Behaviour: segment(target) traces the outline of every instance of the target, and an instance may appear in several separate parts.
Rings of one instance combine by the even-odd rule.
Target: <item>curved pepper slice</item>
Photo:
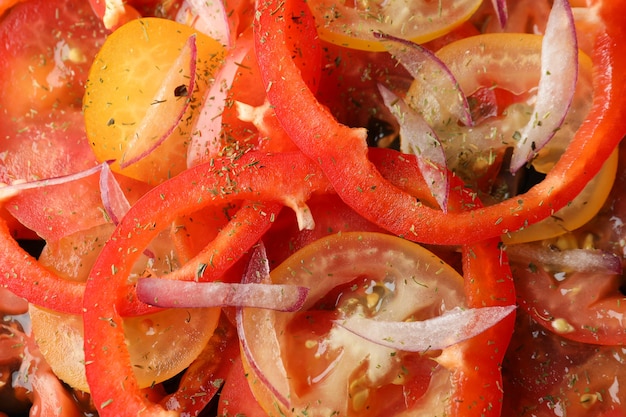
[[[84,284],[79,282],[66,280],[45,268],[33,257],[24,251],[13,238],[5,220],[0,218],[0,258],[3,264],[3,272],[0,276],[0,286],[8,289],[15,294],[36,305],[54,309],[58,311],[75,314],[82,314],[81,298],[84,292]]]
[[[276,217],[283,207],[282,203],[275,203],[269,202],[262,204],[263,213],[259,213],[261,203],[251,202],[246,202],[233,217],[201,251],[190,259],[178,269],[160,277],[169,280],[180,280],[213,281],[219,278],[223,280],[223,274],[241,258],[264,234],[270,227]],[[237,244],[233,244],[232,236],[238,236]]]
[[[23,250],[12,237],[6,223],[0,218],[0,258],[5,266],[6,273],[0,276],[0,285],[38,306],[69,314],[82,314],[82,301],[86,285],[82,282],[70,281],[53,273],[41,265],[38,261]],[[258,208],[251,203],[243,206],[237,214],[200,253],[182,267],[168,275],[166,279],[184,279],[196,274],[201,264],[206,264],[201,280],[209,280],[220,276],[231,266],[260,238],[270,225],[282,207],[282,203],[266,203],[263,207],[264,215],[258,216]],[[415,157],[403,155],[390,149],[372,148],[370,152],[370,156],[384,176],[390,181],[426,201],[432,197],[426,184],[416,168]],[[269,157],[262,154],[249,154],[250,161],[259,155],[262,166],[267,158],[277,160],[270,165],[276,167],[282,164],[296,164],[325,184],[324,176],[309,159],[299,154]],[[135,300],[125,298],[117,308],[122,317],[144,314],[147,312],[146,307]],[[145,197],[145,201],[152,198],[154,206],[164,211],[153,212],[155,216],[160,216],[165,210],[176,211],[172,206],[161,206],[156,202],[161,201],[160,191],[152,191],[151,197]],[[193,180],[177,179],[178,185],[191,184]],[[272,192],[274,187],[270,181],[268,193]],[[37,277],[36,285],[33,285],[32,277]],[[184,207],[188,207],[186,202],[179,201]],[[237,240],[233,241],[233,236],[237,236]],[[131,285],[126,286],[128,292]],[[316,189],[311,191],[324,192]],[[186,175],[200,175],[191,173]]]
[[[501,365],[512,336],[515,322],[515,314],[511,314],[491,328],[471,339],[456,346],[460,357],[472,359],[464,363],[472,363],[477,366],[457,368],[455,376],[457,387],[456,394],[451,403],[453,416],[473,417],[500,416],[503,395]],[[514,283],[506,255],[498,238],[492,238],[481,242],[463,246],[463,271],[465,292],[468,298],[468,307],[477,308],[488,306],[514,305],[516,301]]]
[[[492,206],[445,213],[426,206],[407,193],[393,186],[381,176],[367,157],[366,132],[362,129],[354,129],[338,123],[329,111],[317,101],[312,92],[308,89],[290,55],[286,35],[281,29],[290,18],[292,7],[301,0],[282,1],[269,0],[261,3],[256,15],[255,40],[258,61],[266,87],[269,101],[274,107],[277,116],[292,139],[305,154],[318,163],[341,198],[361,215],[394,233],[419,242],[439,244],[466,243],[513,232],[547,217],[570,202],[599,170],[626,132],[626,120],[622,116],[626,110],[626,56],[619,51],[619,41],[626,39],[625,29],[617,17],[626,12],[626,4],[621,2],[602,2],[600,13],[605,24],[604,33],[600,34],[593,56],[596,74],[594,81],[595,95],[591,111],[562,157],[544,180],[525,193]],[[309,39],[303,39],[299,44],[320,47]]]

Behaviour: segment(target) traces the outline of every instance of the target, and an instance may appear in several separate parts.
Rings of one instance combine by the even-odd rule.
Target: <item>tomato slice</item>
[[[417,353],[402,352],[364,340],[332,322],[356,313],[387,321],[422,320],[436,316],[456,306],[466,306],[462,278],[455,270],[421,246],[393,236],[377,233],[347,232],[323,238],[297,252],[270,273],[273,283],[286,283],[310,287],[309,297],[302,310],[296,313],[279,313],[265,310],[243,309],[239,318],[244,334],[244,365],[253,374],[249,379],[251,389],[268,414],[277,409],[286,415],[299,415],[304,411],[317,415],[374,416],[406,412],[444,415],[449,406],[444,399],[454,390],[450,370],[436,363],[441,351]]]
[[[571,417],[623,417],[626,392],[621,382],[626,377],[624,363],[626,356],[623,347],[601,346],[571,341],[546,329],[523,312],[519,312],[514,335],[503,362],[504,392],[503,416],[519,416],[524,415],[547,416],[561,415]]]
[[[58,120],[69,125],[61,129],[55,124],[32,121],[24,131],[11,136],[0,145],[0,151],[6,155],[0,163],[0,181],[8,183],[18,180],[32,181],[73,174],[93,168],[97,163],[87,143],[82,125],[82,115],[78,109],[68,109]],[[4,206],[20,222],[46,240],[57,240],[65,235],[90,228],[105,222],[101,209],[101,195],[97,185],[98,175],[90,176],[61,185],[53,185],[22,191]]]
[[[64,1],[58,0],[31,0],[15,5],[2,19],[0,25],[0,99],[0,117],[3,122],[3,133],[9,133],[8,127],[16,122],[17,131],[26,127],[35,119],[41,118],[62,125],[62,113],[69,107],[79,108],[90,63],[104,39],[105,32],[103,27],[91,10],[86,2],[75,0]],[[6,2],[1,2],[0,12]]]
[[[542,37],[536,34],[506,34],[487,34],[469,37],[454,42],[440,49],[437,54],[454,75],[465,95],[470,96],[480,88],[495,88],[502,89],[517,95],[517,107],[511,106],[503,112],[506,116],[487,123],[479,134],[470,138],[482,150],[483,141],[491,141],[491,145],[511,144],[514,130],[520,130],[527,121],[530,107],[528,103],[534,97],[541,73]],[[545,173],[553,166],[588,113],[591,103],[592,89],[592,63],[590,57],[582,53],[579,56],[579,74],[574,101],[568,116],[555,138],[550,141],[550,145],[542,150],[532,163],[540,172]],[[414,83],[408,95],[414,98],[413,102],[418,103],[420,92],[420,83]],[[481,133],[485,139],[480,140]],[[438,129],[445,128],[439,125]]]
[[[98,53],[91,68],[83,102],[86,129],[90,144],[99,161],[114,160],[112,170],[143,181],[155,184],[179,173],[186,168],[187,148],[188,140],[196,114],[193,109],[211,82],[210,78],[220,63],[224,52],[222,47],[217,41],[182,24],[159,18],[146,18],[131,21],[112,33]],[[161,134],[171,133],[151,152],[128,166],[121,164],[132,156],[150,148],[149,142],[154,140],[152,136],[139,136],[150,110],[163,109]],[[191,59],[195,58],[195,88],[185,82],[191,75],[189,60],[178,69],[175,65],[187,42],[194,35],[197,54],[192,55]],[[178,107],[164,107],[178,102],[195,104],[187,107],[183,115],[168,125],[171,111],[177,111]],[[178,85],[161,94],[161,86],[167,83],[172,75],[179,77],[181,90]],[[149,126],[159,125],[157,121],[150,120]]]
[[[126,318],[123,324],[135,373],[141,387],[148,387],[172,377],[182,371],[196,358],[212,335],[219,317],[219,309],[173,309],[142,316]],[[42,308],[31,305],[29,310],[34,334],[44,356],[58,377],[71,386],[85,392],[90,391],[85,375],[84,340],[83,321],[80,315],[68,314]],[[101,249],[114,227],[110,223],[87,231],[79,232],[46,245],[40,258],[41,265],[68,280],[84,282]],[[155,257],[152,261],[145,258],[135,266],[135,276],[143,273],[146,266],[153,271],[168,270],[177,262],[168,255],[173,248],[165,236],[152,244],[150,250]]]
[[[429,41],[453,30],[471,17],[481,4],[480,0],[464,0],[460,1],[444,0],[436,2],[414,2],[399,0],[393,0],[382,2],[351,2],[345,1],[337,2],[326,0],[314,0],[309,3],[316,20],[320,37],[335,44],[358,49],[382,51],[386,48],[374,39],[373,34],[377,32],[390,34],[400,38],[409,39],[419,43]]]

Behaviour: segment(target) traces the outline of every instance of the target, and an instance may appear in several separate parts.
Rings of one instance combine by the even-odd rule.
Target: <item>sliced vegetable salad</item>
[[[626,341],[623,269],[626,244],[624,223],[626,75],[624,4],[611,0],[385,2],[138,0],[14,0],[0,3],[0,232],[0,416],[472,416],[625,416]]]

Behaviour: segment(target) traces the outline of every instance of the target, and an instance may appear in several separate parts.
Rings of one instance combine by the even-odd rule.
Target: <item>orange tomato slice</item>
[[[222,61],[224,49],[219,42],[180,23],[160,18],[136,19],[124,25],[111,34],[99,52],[90,70],[83,106],[88,139],[99,161],[116,160],[111,166],[112,170],[145,182],[156,184],[186,169],[186,153],[195,118],[193,110],[202,98],[210,82],[210,78]],[[152,152],[128,166],[119,164],[131,154],[137,156],[137,151],[130,148],[137,145],[136,136],[147,117],[152,125],[159,123],[159,117],[155,118],[151,111],[156,105],[160,106],[166,101],[190,100],[191,104],[168,137]],[[162,85],[176,81],[173,76],[179,76],[182,85],[190,76],[190,65],[179,58],[184,52],[185,45],[191,36],[196,36],[196,81],[194,90],[183,94],[177,94],[174,88],[170,93],[171,97],[163,98]],[[180,109],[176,106],[163,108],[162,132],[166,132],[172,128],[169,113]],[[172,68],[175,64],[181,68]]]

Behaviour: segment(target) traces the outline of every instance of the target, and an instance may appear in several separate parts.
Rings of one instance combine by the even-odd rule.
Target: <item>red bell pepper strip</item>
[[[248,378],[250,375],[244,369],[241,357],[234,360],[234,362],[227,377],[224,385],[220,393],[220,397],[218,405],[217,416],[228,417],[244,416],[249,417],[267,417],[267,414],[255,397],[250,388]]]
[[[48,270],[34,258],[23,250],[12,237],[5,221],[0,218],[0,251],[6,272],[0,276],[0,286],[8,289],[17,296],[27,299],[32,304],[64,313],[82,315],[82,301],[85,289],[85,283],[66,279]],[[250,205],[242,207],[238,213],[199,254],[181,268],[166,276],[167,279],[206,280],[217,279],[237,261],[267,230],[282,207],[280,203],[270,203],[263,205],[263,214],[259,215],[259,207],[254,207],[254,202]],[[120,314],[124,317],[139,315],[156,310],[128,299],[125,303],[119,306]],[[206,264],[202,276],[196,277],[200,264]],[[239,238],[237,245],[232,245],[231,237],[236,234]]]
[[[161,277],[170,280],[181,280],[212,281],[220,277],[235,263],[259,240],[270,227],[283,206],[282,204],[269,202],[262,205],[263,214],[259,216],[259,204],[254,202],[246,202],[233,217],[219,232],[214,239],[205,246],[201,251],[179,268]],[[239,237],[235,245],[232,240],[233,235]]]
[[[605,24],[604,33],[600,35],[593,56],[595,68],[594,87],[596,92],[590,113],[561,158],[544,180],[526,193],[491,206],[446,213],[426,206],[384,179],[367,158],[366,135],[364,129],[354,129],[338,123],[329,111],[318,102],[312,92],[308,89],[290,55],[287,37],[283,30],[294,6],[302,0],[268,0],[259,3],[255,26],[255,45],[258,61],[266,86],[268,98],[284,128],[296,144],[305,154],[318,163],[341,198],[358,213],[388,230],[409,239],[425,243],[448,244],[474,242],[512,232],[543,219],[569,203],[598,171],[626,133],[626,103],[623,99],[626,93],[626,56],[620,52],[620,41],[626,39],[625,29],[619,17],[626,13],[626,3],[603,1],[599,11]],[[311,39],[301,39],[299,44],[319,48]]]
[[[158,233],[178,216],[193,212],[204,206],[242,199],[254,200],[279,201],[288,204],[306,201],[312,192],[327,192],[331,191],[325,178],[309,160],[299,153],[271,156],[248,153],[239,158],[217,160],[191,168],[154,188],[133,205],[116,229],[93,266],[88,279],[83,300],[86,373],[93,400],[101,416],[134,415],[142,411],[147,415],[169,415],[163,408],[147,401],[141,394],[133,374],[128,351],[125,343],[120,306],[135,296],[128,292],[127,278],[133,265],[143,250]],[[241,236],[233,235],[231,241],[234,245]]]
[[[82,314],[82,305],[81,301],[84,290],[84,283],[67,280],[53,273],[44,267],[34,258],[23,250],[12,237],[5,220],[0,218],[0,254],[2,254],[3,272],[0,276],[0,286],[8,289],[15,294],[26,299],[32,304],[62,312],[76,314]]]
[[[515,314],[511,314],[488,330],[467,341],[455,346],[463,358],[467,358],[466,364],[475,364],[471,367],[463,366],[455,369],[453,374],[456,390],[451,402],[453,416],[474,417],[500,416],[503,396],[501,365],[513,332],[515,321]],[[499,306],[514,305],[516,301],[514,283],[506,255],[498,238],[492,238],[481,242],[463,246],[463,265],[464,285],[469,308],[476,308],[488,306]]]

